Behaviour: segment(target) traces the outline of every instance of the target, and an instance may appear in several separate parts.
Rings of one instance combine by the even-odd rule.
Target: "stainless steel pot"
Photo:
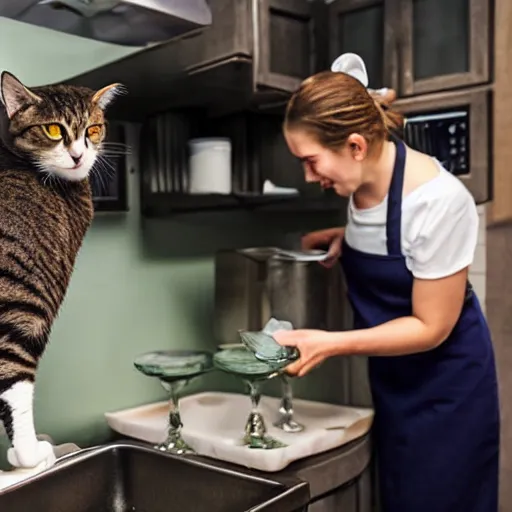
[[[239,329],[260,330],[272,316],[280,320],[290,321],[295,328],[328,329],[334,328],[333,321],[341,315],[341,272],[339,264],[329,269],[316,262],[299,261],[280,254],[277,247],[257,247],[230,251],[218,251],[215,260],[215,311],[214,328],[217,341],[224,342],[237,342]]]

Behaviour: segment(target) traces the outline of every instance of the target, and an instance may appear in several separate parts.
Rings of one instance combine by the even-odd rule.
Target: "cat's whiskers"
[[[98,179],[100,187],[101,192],[106,192],[108,189],[108,183],[105,182],[105,179],[103,174],[98,168],[94,167],[91,171],[91,175],[94,175],[98,177]]]
[[[131,153],[131,147],[123,143],[115,142],[102,142],[99,146],[99,151],[104,154],[109,151],[118,152],[126,155]]]
[[[47,169],[45,165],[40,162],[35,161],[34,164],[37,168],[43,175],[43,177],[41,181],[42,185],[47,187],[54,191],[55,191],[55,185],[57,185],[58,181],[55,175]]]
[[[114,171],[115,173],[115,168],[114,166],[103,153],[99,153],[97,156],[98,162],[99,162],[103,165],[105,170],[110,171]]]
[[[108,190],[108,182],[105,178],[112,178],[115,174],[115,170],[112,164],[107,160],[103,158],[101,154],[98,154],[94,165],[91,170],[91,174],[95,174],[98,178],[100,184],[104,191]]]
[[[106,157],[113,157],[115,158],[129,155],[129,153],[118,152],[114,151],[102,151],[102,155]]]
[[[99,155],[117,157],[123,156],[127,156],[132,154],[130,148],[114,147],[106,147],[102,145],[98,148]]]

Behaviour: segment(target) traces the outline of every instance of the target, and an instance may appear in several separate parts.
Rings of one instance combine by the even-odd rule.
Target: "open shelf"
[[[339,210],[342,206],[341,199],[327,194],[316,197],[282,195],[272,194],[248,196],[212,194],[199,195],[180,193],[161,193],[152,195],[150,203],[143,206],[142,213],[145,217],[160,217],[180,213],[204,211],[224,211],[240,209],[251,210],[261,212],[322,212]]]
[[[288,150],[282,134],[282,113],[262,114],[244,112],[223,117],[209,118],[205,111],[197,110],[172,111],[147,119],[142,127],[140,143],[141,191],[141,214],[146,217],[161,217],[182,213],[201,211],[224,211],[242,209],[258,212],[317,212],[336,211],[343,207],[343,200],[331,191],[325,192],[313,186],[304,183],[302,165]],[[229,137],[232,148],[232,194],[188,194],[188,164],[187,143],[191,138],[212,136]],[[299,194],[262,194],[263,184],[267,179],[282,187],[298,189]]]

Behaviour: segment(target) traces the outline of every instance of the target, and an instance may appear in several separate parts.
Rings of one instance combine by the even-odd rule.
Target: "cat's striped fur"
[[[32,467],[44,461],[51,462],[53,454],[51,446],[36,439],[32,409],[33,387],[38,364],[47,344],[51,328],[64,298],[72,273],[76,257],[93,216],[91,192],[87,177],[97,159],[105,133],[103,111],[116,89],[115,85],[96,92],[83,88],[56,86],[28,89],[9,73],[3,73],[0,82],[0,253],[0,416],[13,447],[8,452],[9,461],[15,466]],[[89,126],[102,127],[90,131]]]

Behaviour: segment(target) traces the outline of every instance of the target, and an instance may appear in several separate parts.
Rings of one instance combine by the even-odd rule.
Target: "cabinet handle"
[[[395,49],[394,53],[395,57],[395,75],[393,78],[396,92],[397,90],[397,95],[401,94],[402,84],[400,78],[402,75],[402,50],[403,46],[402,46],[400,37],[397,37],[395,41]]]

